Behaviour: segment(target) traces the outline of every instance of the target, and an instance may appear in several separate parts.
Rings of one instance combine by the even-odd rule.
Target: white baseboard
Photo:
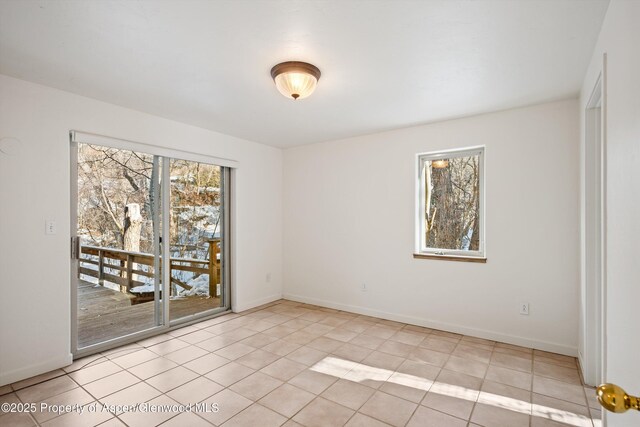
[[[282,298],[298,302],[316,305],[333,309],[380,318],[455,333],[511,344],[575,357],[578,355],[577,347],[568,346],[563,344],[556,343],[522,337],[481,329],[442,322],[431,319],[421,318],[371,309],[363,307],[343,304],[315,298],[285,293],[283,293]]]
[[[270,296],[238,304],[233,304],[232,311],[236,313],[251,309],[255,307],[273,302],[283,298],[281,294],[275,294]]]
[[[47,360],[41,363],[30,365],[6,372],[7,371],[0,372],[0,386],[13,383],[61,368],[70,365],[74,359],[71,353],[69,354],[59,357]]]

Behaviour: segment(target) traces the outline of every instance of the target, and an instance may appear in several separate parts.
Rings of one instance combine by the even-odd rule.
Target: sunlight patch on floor
[[[414,375],[392,371],[334,357],[326,357],[310,368],[313,371],[360,383],[369,381],[388,382],[468,401],[477,402],[491,406],[558,422],[577,427],[593,427],[591,419],[582,415],[546,406],[531,403],[517,399],[455,385],[430,380]]]

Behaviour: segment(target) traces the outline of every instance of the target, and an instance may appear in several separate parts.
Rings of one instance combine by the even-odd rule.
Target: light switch
[[[45,225],[46,226],[45,230],[45,234],[49,235],[53,235],[57,234],[57,225],[55,220],[46,220]]]

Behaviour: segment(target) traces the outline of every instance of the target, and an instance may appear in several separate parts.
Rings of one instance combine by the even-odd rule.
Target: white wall
[[[589,96],[602,69],[602,55],[607,54],[605,103],[606,117],[605,129],[606,135],[606,243],[605,348],[606,352],[605,381],[617,383],[634,396],[640,394],[640,371],[636,368],[640,355],[640,339],[638,335],[640,296],[640,263],[638,259],[638,237],[640,233],[640,50],[637,45],[640,40],[640,1],[611,0],[583,86],[580,107],[584,124],[584,112]],[[634,411],[623,414],[607,414],[607,425],[611,427],[623,427],[638,426],[640,415]]]
[[[287,149],[284,155],[284,294],[286,298],[367,314],[573,355],[577,352],[578,322],[579,260],[578,192],[579,186],[579,117],[577,100],[568,100],[343,140]],[[412,258],[414,243],[414,178],[416,153],[486,144],[486,264],[466,263]],[[518,315],[519,301],[530,302],[530,316]],[[366,283],[368,292],[360,291],[361,283]]]
[[[13,137],[22,142],[15,156],[0,155],[0,385],[63,366],[70,361],[70,281],[69,258],[70,175],[69,130],[73,129],[236,160],[240,163],[236,174],[235,251],[235,280],[234,309],[241,310],[281,297],[282,283],[282,150],[269,147],[19,80],[0,75],[0,138]],[[48,236],[44,234],[45,219],[56,219],[58,226],[58,235]],[[266,283],[266,273],[271,273],[271,283]]]

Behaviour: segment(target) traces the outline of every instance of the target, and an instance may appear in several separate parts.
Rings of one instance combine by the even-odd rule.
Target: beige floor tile
[[[17,395],[13,392],[1,395],[0,396],[0,404],[3,403],[20,403],[20,400]],[[3,413],[2,410],[1,412],[0,410],[0,417]]]
[[[354,410],[358,410],[374,393],[375,389],[350,381],[341,379],[336,382],[324,391],[320,396],[326,399],[342,405]]]
[[[382,352],[396,356],[404,358],[408,357],[416,347],[414,346],[391,340],[387,340],[378,347],[377,351]]]
[[[209,354],[207,351],[197,346],[192,345],[181,349],[174,352],[169,353],[164,356],[165,358],[173,361],[179,364],[184,364],[192,360],[196,359],[205,355]]]
[[[52,371],[39,375],[11,384],[11,388],[16,391],[42,382],[65,375],[65,371],[61,369],[57,369]]]
[[[296,350],[295,350],[287,355],[286,358],[302,364],[308,367],[313,365],[326,357],[328,353],[306,346],[303,346]]]
[[[322,398],[318,397],[309,404],[294,416],[293,420],[307,427],[340,427],[346,424],[348,420],[352,417],[354,411],[335,403]]]
[[[298,330],[293,328],[292,328],[281,325],[278,325],[264,331],[263,332],[264,334],[272,336],[281,339],[292,334]],[[268,321],[268,319],[264,320]]]
[[[108,360],[95,365],[92,365],[68,374],[76,382],[81,385],[106,377],[122,370],[122,367],[112,361]]]
[[[531,390],[532,386],[532,375],[528,373],[492,365],[490,365],[486,374],[485,379],[520,388],[526,390]]]
[[[38,424],[36,422],[29,413],[19,412],[11,412],[0,416],[0,426],[13,427],[28,427],[35,426]]]
[[[583,387],[559,381],[544,377],[541,377],[534,375],[533,382],[533,392],[567,401],[585,406],[587,405]]]
[[[114,417],[100,424],[99,423],[99,427],[128,427],[122,421],[117,418]]]
[[[261,333],[259,333],[244,339],[239,342],[250,346],[259,349],[278,340],[278,338],[268,335]]]
[[[487,405],[502,408],[516,412],[530,415],[532,406],[531,403],[531,392],[499,383],[489,381],[485,381],[482,386],[477,402]]]
[[[334,356],[348,360],[359,362],[371,354],[373,350],[350,343],[346,343],[339,347],[331,353]]]
[[[154,427],[180,414],[180,412],[175,411],[154,411],[150,409],[142,411],[143,410],[128,412],[122,414],[118,417],[130,427]],[[153,399],[148,402],[149,408],[165,405],[170,406],[179,404],[165,395],[162,395],[154,399]]]
[[[378,391],[376,391],[374,395],[360,408],[359,412],[365,414],[394,426],[404,426],[411,417],[418,405],[412,402]]]
[[[329,316],[324,319],[318,322],[319,323],[325,325],[336,327],[340,326],[349,321],[349,319],[335,316]]]
[[[530,423],[530,415],[521,413],[498,407],[477,403],[473,411],[471,418],[472,422],[482,426],[491,427],[505,426],[506,427],[529,427]]]
[[[358,333],[344,329],[340,328],[336,328],[324,334],[325,337],[343,342],[348,342],[352,339],[356,337]]]
[[[444,368],[452,371],[459,372],[480,378],[484,378],[486,372],[489,365],[488,364],[469,359],[467,359],[451,355],[444,367]]]
[[[108,395],[128,387],[141,381],[140,379],[126,371],[122,371],[117,373],[82,386],[82,387],[98,400]]]
[[[534,360],[533,371],[535,375],[543,376],[566,382],[573,384],[580,385],[582,384],[580,376],[578,372],[577,367],[573,368],[569,368],[558,365],[539,362],[538,360]]]
[[[288,383],[307,391],[317,395],[321,393],[332,384],[338,380],[338,378],[333,376],[317,372],[307,369],[289,380]]]
[[[156,358],[160,356],[157,354],[144,348],[137,351],[112,359],[111,358],[112,362],[125,369],[129,368]]]
[[[262,320],[259,319],[247,324],[245,327],[252,330],[256,332],[262,332],[273,327],[273,324],[269,322]]]
[[[453,352],[457,345],[457,342],[449,340],[445,338],[437,336],[430,335],[425,338],[418,346],[431,350],[449,354]]]
[[[170,340],[174,338],[170,335],[166,334],[160,334],[162,335],[158,335],[141,340],[136,343],[137,344],[143,347],[149,347],[162,342]]]
[[[461,342],[452,353],[452,355],[466,359],[470,359],[487,364],[491,361],[492,350],[488,350],[482,347],[481,348]]]
[[[502,353],[498,353],[494,352],[492,356],[490,364],[506,368],[517,370],[528,373],[532,373],[532,364],[531,360],[526,359],[519,357]]]
[[[204,377],[199,377],[194,380],[180,386],[166,393],[169,397],[178,402],[185,405],[198,403],[217,393],[223,389],[222,386]]]
[[[141,382],[100,399],[101,404],[108,406],[107,410],[111,412],[115,415],[122,413],[122,408],[118,408],[118,406],[132,405],[138,403],[146,402],[159,396],[163,393],[143,382]]]
[[[183,366],[201,375],[203,375],[225,365],[230,362],[228,359],[222,357],[211,353],[206,355],[190,361],[184,364]]]
[[[532,394],[532,414],[535,417],[559,420],[561,418],[565,416],[570,418],[574,418],[578,420],[582,420],[590,417],[590,410],[585,406],[546,396],[535,393]]]
[[[379,337],[367,335],[363,333],[352,339],[349,343],[356,345],[373,350],[376,350],[381,344],[385,342],[385,340]]]
[[[167,334],[173,337],[179,337],[184,336],[191,333],[196,332],[200,330],[198,327],[191,325],[183,327],[167,332]]]
[[[432,350],[425,348],[419,347],[414,349],[408,357],[408,359],[421,362],[427,363],[435,366],[442,367],[446,363],[450,356],[450,354],[444,353],[437,351]]]
[[[456,395],[463,395],[475,400],[474,395],[477,399],[482,383],[482,379],[461,373],[442,369],[430,391],[437,392],[441,394],[451,395],[453,393]]]
[[[463,336],[459,334],[449,332],[445,331],[437,330],[433,329],[432,334],[433,335],[445,338],[450,340],[453,342],[458,342]]]
[[[301,347],[301,345],[281,340],[279,340],[262,347],[262,351],[263,350],[282,356],[285,356],[295,350]]]
[[[39,402],[45,399],[65,392],[78,387],[78,384],[66,375],[60,377],[54,378],[32,386],[18,390],[16,393],[22,402],[27,403],[34,403]]]
[[[317,323],[314,323],[302,329],[302,331],[308,333],[312,335],[318,336],[323,335],[335,329],[334,327]]]
[[[141,379],[144,380],[174,368],[178,366],[175,362],[169,360],[161,357],[159,357],[128,369],[129,372]]]
[[[340,341],[323,336],[316,338],[307,344],[309,347],[325,352],[329,353],[335,350],[344,344],[342,341]]]
[[[235,342],[236,342],[254,335],[258,332],[257,331],[243,327],[241,327],[232,331],[226,332],[220,335],[222,337],[226,337],[231,338]]]
[[[161,356],[163,356],[167,354],[178,350],[185,347],[189,346],[189,344],[177,338],[173,338],[171,339],[154,345],[147,348],[149,350]]]
[[[252,427],[256,426],[265,427],[277,427],[282,425],[286,420],[286,418],[279,414],[258,404],[253,404],[223,424],[223,427]]]
[[[395,341],[409,345],[416,346],[422,342],[426,338],[426,334],[419,333],[403,330],[397,332],[388,339],[394,341]]]
[[[420,406],[415,411],[406,427],[466,427],[467,422],[461,419],[452,416],[426,407]],[[498,427],[497,425],[492,427]]]
[[[42,424],[42,426],[49,427],[90,427],[98,425],[107,421],[113,418],[113,416],[110,412],[101,410],[101,406],[95,401],[84,406],[81,413],[76,411],[63,414]]]
[[[308,321],[297,318],[288,321],[282,324],[282,326],[288,327],[297,330],[299,330],[311,325],[313,322]]]
[[[387,381],[383,383],[379,389],[381,391],[412,402],[415,403],[419,403],[433,384],[433,381],[418,377],[409,374],[405,374],[398,372],[396,372],[391,375]]]
[[[216,351],[215,354],[230,360],[234,360],[245,355],[250,353],[256,350],[256,349],[252,347],[245,344],[239,343],[235,343]]]
[[[283,384],[283,382],[279,380],[261,372],[256,372],[230,386],[229,389],[251,400],[256,401],[260,399],[275,389]]]
[[[301,409],[314,399],[316,395],[289,384],[283,384],[283,385],[275,389],[260,400],[259,403],[289,418],[293,416]]]
[[[279,359],[281,356],[259,349],[253,352],[236,359],[236,362],[256,370],[258,370],[270,364]]]
[[[501,347],[500,344],[502,343],[497,343],[493,351],[497,353],[501,353],[527,359],[532,361],[533,357],[532,349],[528,349],[528,352],[520,350],[521,349],[510,347]]]
[[[195,345],[207,351],[212,352],[222,349],[234,343],[235,342],[232,338],[220,336],[215,336],[215,337],[204,340],[197,343]]]
[[[32,415],[38,423],[43,423],[60,415],[54,411],[47,410],[41,411],[41,403],[45,403],[47,408],[51,408],[53,404],[62,406],[67,405],[79,405],[83,406],[93,401],[93,397],[81,388],[79,387],[38,402],[32,402],[38,404],[38,408]]]
[[[144,348],[143,346],[138,343],[131,343],[115,348],[104,351],[100,354],[108,359],[112,359],[126,355],[140,350]]]
[[[596,389],[592,387],[586,386],[584,388],[588,404],[589,407],[592,408],[600,410],[601,406],[597,398],[597,396]]]
[[[185,412],[176,416],[161,424],[162,427],[210,427],[213,425],[199,416],[192,412]]]
[[[366,415],[360,413],[356,413],[349,421],[344,427],[387,427],[390,425],[377,420],[372,418]]]
[[[13,392],[11,385],[7,384],[6,385],[0,386],[0,396],[2,396]]]
[[[199,375],[181,366],[177,367],[157,375],[146,380],[146,382],[155,388],[165,393],[170,390],[171,390],[196,378]]]
[[[215,335],[203,330],[196,330],[198,331],[181,336],[180,339],[190,344],[195,344],[215,337]]]
[[[464,420],[469,420],[475,401],[459,397],[461,398],[432,392],[428,392],[421,404],[428,407]]]
[[[307,366],[297,362],[282,358],[263,368],[259,371],[278,379],[282,381],[287,381],[289,380],[307,368]]]
[[[362,333],[363,332],[369,328],[375,325],[374,323],[368,321],[356,320],[351,320],[341,325],[341,329],[342,328],[353,331],[358,333]]]
[[[412,375],[421,379],[430,380],[435,380],[438,376],[441,370],[441,369],[435,366],[424,363],[414,361],[410,360],[406,360],[397,368],[397,372]]]
[[[392,336],[397,332],[396,330],[380,326],[381,325],[375,325],[365,330],[362,334],[376,337],[381,338],[385,340],[389,339]]]
[[[61,369],[68,373],[96,364],[104,362],[107,359],[103,356],[99,354],[88,356],[80,359],[74,360],[73,363]]]
[[[215,404],[219,411],[197,412],[197,414],[206,420],[218,426],[234,416],[254,403],[252,401],[228,389],[225,389],[204,401],[210,407]]]
[[[208,379],[214,380],[213,381],[226,387],[250,375],[256,371],[233,361],[221,367],[214,370],[205,375]]]
[[[405,360],[405,358],[400,357],[384,353],[376,350],[374,351],[361,362],[363,364],[368,365],[373,367],[385,369],[393,371],[399,367]]]

